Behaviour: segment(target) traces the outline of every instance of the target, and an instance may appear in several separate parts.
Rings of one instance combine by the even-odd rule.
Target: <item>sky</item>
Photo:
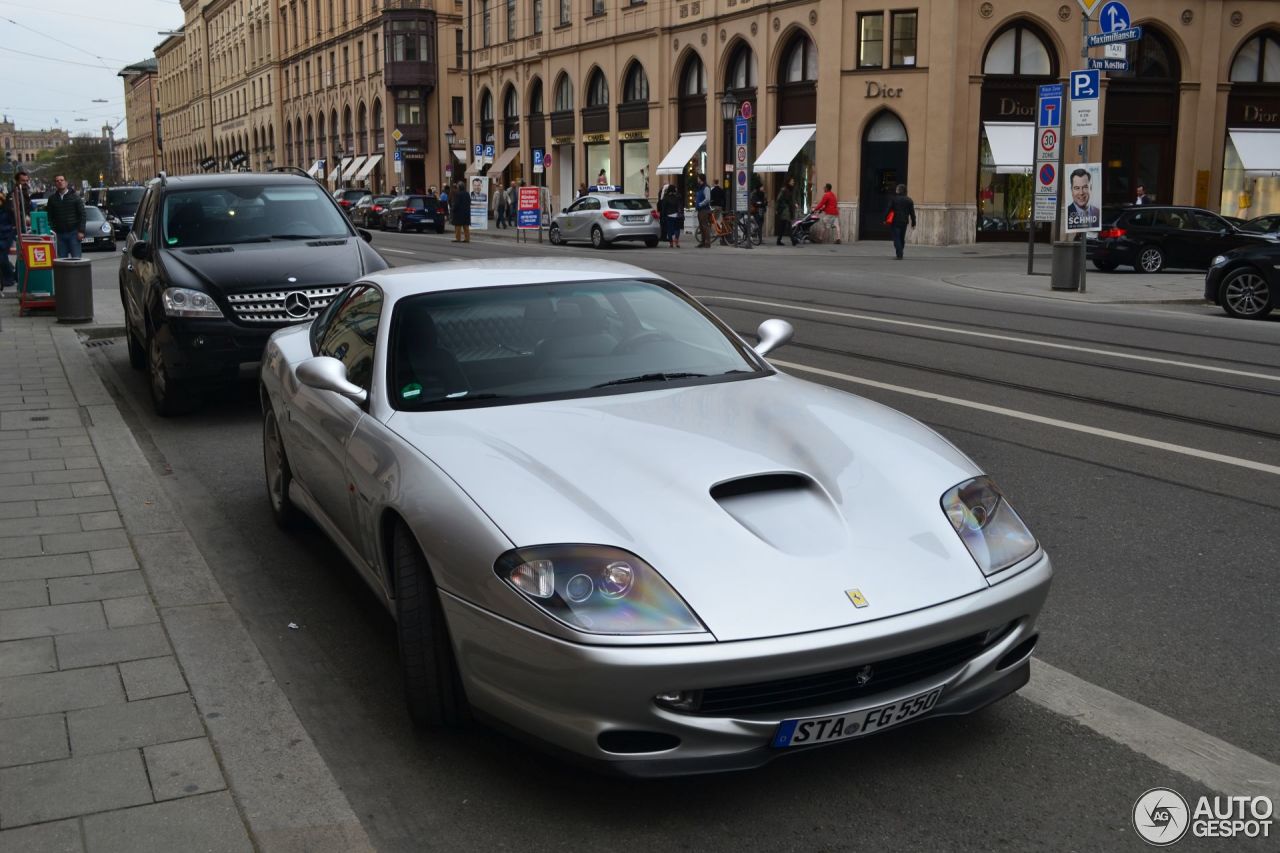
[[[0,110],[21,130],[63,128],[73,135],[100,135],[103,124],[117,125],[116,138],[126,137],[124,80],[116,75],[123,67],[153,56],[155,46],[165,39],[157,32],[181,27],[184,15],[177,0],[0,0],[0,68],[4,68],[5,85],[0,86]]]

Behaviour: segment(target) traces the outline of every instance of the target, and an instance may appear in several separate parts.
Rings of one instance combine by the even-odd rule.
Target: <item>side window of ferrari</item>
[[[374,286],[365,285],[351,294],[338,311],[322,335],[319,346],[319,354],[339,359],[345,364],[349,381],[370,391],[375,345],[382,302],[382,294]]]

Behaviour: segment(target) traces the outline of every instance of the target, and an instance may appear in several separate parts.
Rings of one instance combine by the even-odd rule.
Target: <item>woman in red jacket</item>
[[[821,216],[822,222],[829,234],[833,234],[835,238],[834,243],[841,244],[841,232],[838,211],[838,203],[831,184],[827,183],[824,187],[824,193],[815,209]]]

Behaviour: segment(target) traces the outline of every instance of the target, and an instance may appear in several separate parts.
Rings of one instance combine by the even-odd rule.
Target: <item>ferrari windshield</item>
[[[637,280],[624,280],[455,290],[410,297],[397,303],[392,321],[388,368],[389,396],[395,408],[417,410],[644,390],[675,384],[697,384],[747,378],[768,371],[752,352],[695,302],[667,285]]]
[[[258,186],[242,185],[212,189],[175,190],[164,196],[162,225],[165,245],[174,248],[318,238],[344,238],[351,235],[344,216],[320,186],[308,184]]]

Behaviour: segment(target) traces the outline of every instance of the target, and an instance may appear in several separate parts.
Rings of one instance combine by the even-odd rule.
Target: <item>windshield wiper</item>
[[[318,239],[317,235],[287,234],[272,234],[268,239],[291,240],[297,240]]]
[[[708,374],[692,372],[679,372],[663,373],[659,372],[646,374],[614,380],[592,386],[592,388],[600,388],[634,383],[667,381],[688,378],[703,378]]]

